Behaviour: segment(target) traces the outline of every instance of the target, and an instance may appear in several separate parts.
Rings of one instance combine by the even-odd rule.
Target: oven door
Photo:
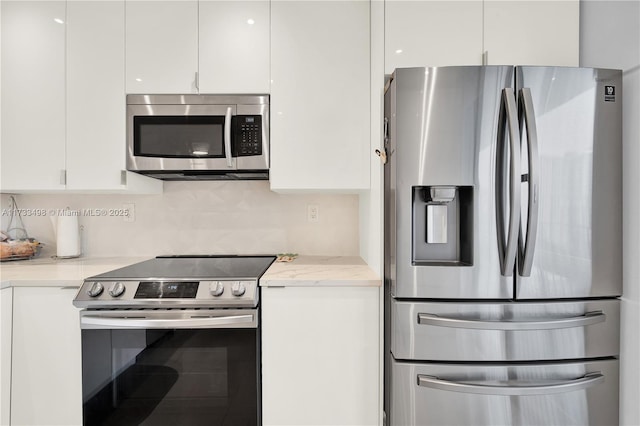
[[[247,425],[260,425],[260,373],[258,311],[245,309],[229,310],[194,309],[190,310],[126,310],[118,311],[86,310],[81,312],[82,346],[83,417],[84,425]]]
[[[232,146],[233,130],[232,118],[237,112],[237,106],[231,105],[127,105],[127,169],[135,171],[186,170],[209,170],[232,171],[237,168]]]

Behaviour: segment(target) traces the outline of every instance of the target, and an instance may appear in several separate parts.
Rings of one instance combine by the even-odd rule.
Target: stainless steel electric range
[[[274,260],[276,256],[163,256],[85,279],[74,301],[74,305],[83,309],[80,313],[82,340],[83,420],[84,425],[165,425],[260,425],[260,321],[258,280]]]

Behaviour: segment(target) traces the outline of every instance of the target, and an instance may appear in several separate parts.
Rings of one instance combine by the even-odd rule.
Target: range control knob
[[[209,288],[210,294],[217,297],[222,295],[224,291],[224,286],[222,282],[218,281],[214,281],[210,283]]]
[[[109,293],[112,297],[118,297],[122,295],[125,291],[125,287],[121,282],[117,282],[110,288]]]
[[[236,282],[233,282],[231,287],[231,291],[233,295],[238,297],[242,296],[245,292],[246,290],[245,286],[242,282],[238,281],[234,281]]]
[[[97,297],[102,293],[104,289],[103,285],[99,282],[94,282],[92,286],[87,291],[87,295],[91,297]]]

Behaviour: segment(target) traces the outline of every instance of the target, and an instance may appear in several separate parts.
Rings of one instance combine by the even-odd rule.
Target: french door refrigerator
[[[385,293],[385,423],[392,426],[469,425],[613,425],[618,423],[619,298],[622,288],[621,72],[617,70],[555,67],[474,66],[396,69],[385,90]]]

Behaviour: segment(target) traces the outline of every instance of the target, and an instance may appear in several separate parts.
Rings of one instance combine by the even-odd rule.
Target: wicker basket
[[[33,258],[39,255],[42,247],[41,243],[35,239],[30,237],[27,232],[18,207],[14,197],[10,196],[10,217],[7,229],[0,234],[2,237],[0,243],[0,261],[24,260]]]

